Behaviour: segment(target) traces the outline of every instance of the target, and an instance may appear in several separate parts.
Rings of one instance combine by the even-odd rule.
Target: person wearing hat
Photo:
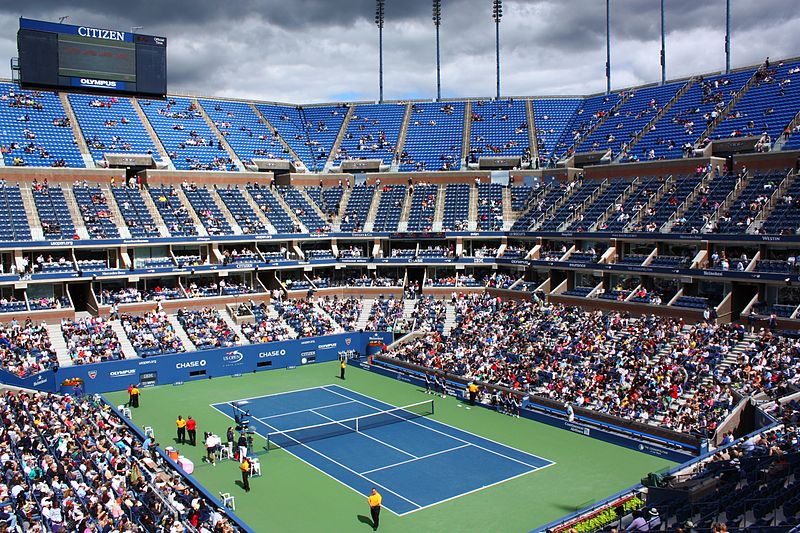
[[[660,516],[658,511],[655,507],[651,507],[649,511],[647,518],[648,531],[653,531],[658,529],[661,525],[661,521]]]

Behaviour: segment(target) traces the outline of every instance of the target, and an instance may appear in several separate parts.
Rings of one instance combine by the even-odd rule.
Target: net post
[[[431,415],[435,414],[435,404],[434,400],[431,400],[431,405],[430,407]]]

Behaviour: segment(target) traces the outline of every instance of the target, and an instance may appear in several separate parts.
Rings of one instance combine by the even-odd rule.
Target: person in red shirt
[[[189,444],[192,446],[196,446],[196,433],[197,435],[196,426],[196,422],[191,415],[189,416],[186,423],[186,428],[189,440]]]

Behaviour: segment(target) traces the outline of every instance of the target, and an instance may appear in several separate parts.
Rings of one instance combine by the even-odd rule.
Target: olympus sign
[[[80,78],[80,84],[84,86],[93,86],[111,88],[117,88],[117,81],[95,79],[85,78]]]
[[[109,372],[109,377],[123,377],[127,376],[134,375],[137,373],[136,369],[125,369],[127,370],[123,370],[113,371]]]
[[[185,362],[180,362],[176,364],[176,369],[182,369],[191,368],[202,367],[206,366],[206,360],[197,360],[193,361]]]
[[[281,349],[279,350],[275,350],[264,352],[260,352],[258,355],[259,358],[265,358],[281,356],[286,355],[286,351],[285,349]]]

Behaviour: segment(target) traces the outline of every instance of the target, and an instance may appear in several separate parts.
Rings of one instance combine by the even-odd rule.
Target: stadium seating
[[[258,234],[267,232],[267,228],[261,220],[258,215],[245,198],[244,194],[238,187],[231,187],[223,188],[215,185],[216,191],[220,198],[232,215],[235,221],[245,234]]]
[[[405,105],[395,104],[360,104],[355,106],[346,131],[336,157],[337,162],[350,159],[380,159],[385,164],[390,164],[393,159],[405,112]]]
[[[456,184],[448,184],[445,191],[444,208],[442,222],[442,229],[446,231],[462,231],[467,229],[469,211],[470,185],[463,183]]]
[[[159,237],[160,235],[153,218],[144,202],[141,192],[138,188],[125,187],[114,187],[111,189],[113,195],[132,237]]]
[[[340,231],[357,231],[362,230],[365,223],[372,204],[375,192],[375,185],[355,185],[352,189],[346,208],[345,213],[340,222]]]
[[[539,229],[542,231],[557,231],[580,207],[583,203],[600,190],[601,184],[596,181],[587,181],[577,187],[574,193],[569,197],[567,201],[563,204],[550,216],[546,219]]]
[[[495,183],[478,183],[478,212],[477,229],[488,231],[500,231],[503,227],[503,210],[502,185]]]
[[[35,182],[31,188],[34,202],[45,239],[72,239],[77,234],[61,187],[44,185]]]
[[[120,234],[119,229],[113,220],[111,210],[107,202],[105,195],[99,186],[82,186],[75,185],[72,190],[85,225],[90,236],[96,239],[108,239],[119,238]]]
[[[539,158],[543,161],[547,161],[556,155],[559,141],[564,138],[571,121],[582,103],[580,99],[571,99],[553,98],[551,99],[536,99],[532,102]]]
[[[299,233],[300,229],[273,194],[273,191],[266,187],[261,187],[257,184],[247,184],[247,190],[248,192],[278,233]]]
[[[469,161],[474,163],[481,157],[501,156],[508,157],[517,156],[526,160],[530,160],[530,143],[528,133],[528,122],[525,100],[481,100],[472,102]]]
[[[288,186],[277,186],[276,188],[283,197],[289,207],[310,233],[326,232],[329,228],[327,224],[313,208],[297,188]]]
[[[183,185],[183,191],[191,206],[202,222],[209,235],[233,235],[234,232],[220,208],[215,202],[208,187],[198,187],[192,183],[188,185]]]
[[[553,154],[547,164],[553,163],[558,159],[574,152],[574,146],[580,141],[602,120],[610,114],[611,110],[622,100],[623,94],[600,95],[587,98],[580,103],[558,141]]]
[[[407,230],[412,232],[429,231],[433,230],[434,217],[436,209],[438,194],[438,185],[425,185],[421,184],[414,186],[409,215]]]
[[[413,105],[403,150],[400,171],[441,170],[459,169],[461,165],[465,102],[449,102],[447,103],[417,103]]]
[[[387,185],[383,187],[373,227],[373,231],[397,231],[406,195],[406,187],[403,185]]]
[[[98,97],[93,95],[69,94],[68,99],[79,124],[85,140],[94,160],[102,160],[105,153],[146,154],[152,155],[156,161],[160,161],[161,157],[148,132],[140,120],[139,116],[128,98],[124,97]]]
[[[5,82],[0,84],[0,143],[5,165],[12,166],[52,167],[56,166],[82,168],[86,165],[77,147],[72,128],[59,97],[50,91],[23,91],[15,84]]]
[[[167,227],[170,235],[176,237],[197,235],[197,229],[191,216],[189,215],[187,207],[182,204],[177,190],[173,187],[162,187],[150,186],[149,192],[155,205]]]
[[[0,185],[0,240],[5,241],[31,241],[31,233],[24,205],[22,199],[19,186],[4,185]]]
[[[236,167],[204,119],[200,110],[189,98],[171,97],[166,101],[139,99],[141,107],[170,157],[177,170],[236,170]]]
[[[239,342],[238,336],[223,319],[219,312],[210,308],[204,308],[199,310],[190,310],[180,309],[177,314],[178,320],[191,341],[199,351],[221,347],[236,346]]]

